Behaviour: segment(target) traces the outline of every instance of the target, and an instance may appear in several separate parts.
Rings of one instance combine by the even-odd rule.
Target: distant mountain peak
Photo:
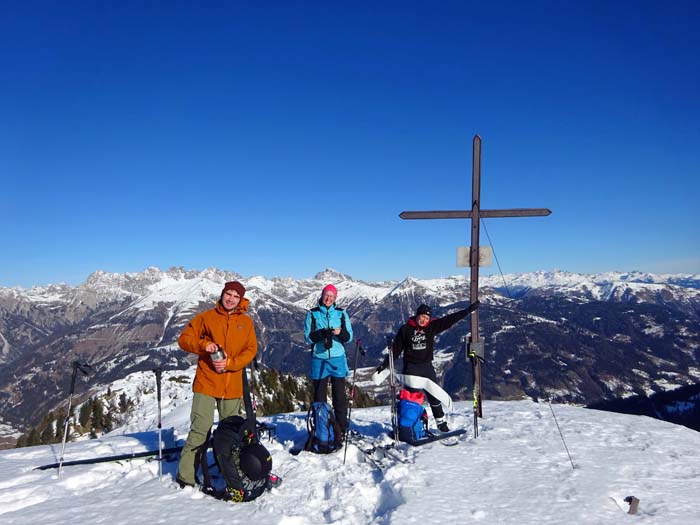
[[[351,281],[355,280],[352,277],[331,268],[327,268],[322,271],[316,274],[314,277],[315,280],[326,281],[330,283],[336,283],[342,281]]]

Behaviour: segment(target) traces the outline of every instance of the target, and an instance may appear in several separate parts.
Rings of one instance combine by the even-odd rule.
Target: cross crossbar
[[[472,218],[472,210],[445,210],[443,211],[405,211],[400,213],[399,217],[404,220],[423,219],[461,219]],[[485,210],[479,210],[479,217],[484,218],[515,217],[542,216],[547,216],[551,214],[551,210],[544,208],[517,208],[515,209]]]

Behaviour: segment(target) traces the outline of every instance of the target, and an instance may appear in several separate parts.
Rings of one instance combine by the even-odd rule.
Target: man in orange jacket
[[[196,450],[205,443],[207,433],[213,424],[215,406],[221,419],[241,413],[243,391],[242,374],[257,353],[257,341],[252,319],[246,314],[250,301],[244,297],[245,288],[239,281],[232,281],[225,284],[216,307],[199,314],[187,326],[178,340],[181,349],[199,355],[193,386],[194,394],[190,418],[191,422],[190,432],[181,454],[176,480],[181,487],[195,485],[195,462]],[[220,349],[224,350],[224,358],[213,360],[212,355]]]

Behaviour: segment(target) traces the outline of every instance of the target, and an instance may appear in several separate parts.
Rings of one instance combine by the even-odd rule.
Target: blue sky
[[[700,31],[699,2],[467,2],[68,2],[5,1],[0,6],[0,286],[82,282],[92,271],[133,272],[152,266],[202,269],[213,266],[249,275],[309,277],[328,266],[365,280],[447,276],[468,272],[456,266],[456,247],[469,244],[469,221],[401,221],[397,215],[404,210],[468,209],[471,196],[471,141],[477,132],[483,139],[482,208],[549,207],[553,213],[548,218],[490,219],[485,223],[504,273],[557,269],[588,273],[616,270],[700,274]]]

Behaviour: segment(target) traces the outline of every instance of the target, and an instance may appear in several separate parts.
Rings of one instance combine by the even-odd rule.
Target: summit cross
[[[489,209],[482,210],[480,206],[481,152],[481,138],[475,134],[473,141],[472,186],[471,210],[416,211],[404,211],[399,214],[400,218],[408,220],[417,219],[471,219],[471,244],[469,253],[470,279],[470,304],[478,300],[479,272],[479,252],[480,218],[549,216],[552,210],[541,208]],[[474,436],[478,437],[478,417],[482,417],[482,382],[481,365],[484,360],[484,346],[479,334],[479,308],[471,313],[471,330],[466,353],[472,365],[473,381]]]

